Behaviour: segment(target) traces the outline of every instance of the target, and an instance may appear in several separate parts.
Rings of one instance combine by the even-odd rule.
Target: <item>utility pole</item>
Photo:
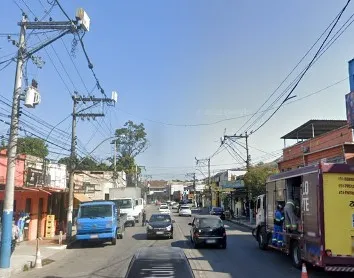
[[[193,179],[193,184],[194,198],[195,206],[196,204],[196,174],[194,171],[193,173],[189,173],[185,176],[190,177],[194,178]]]
[[[246,159],[241,159],[244,160],[246,163],[246,167],[248,172],[250,169],[250,159],[248,142],[248,138],[249,136],[247,132],[245,132],[245,135],[233,135],[229,136],[225,135],[223,140],[222,143],[226,142],[225,141],[225,140],[230,139],[234,142],[236,142],[237,139],[245,139],[246,146],[241,145],[246,151]],[[249,217],[251,224],[253,220],[253,213],[251,205],[252,203],[252,191],[248,192],[248,196],[249,202],[248,200],[249,206]],[[238,156],[239,154],[235,152]]]
[[[15,177],[16,158],[17,150],[18,128],[19,121],[18,116],[20,98],[22,91],[22,77],[23,73],[22,68],[24,63],[25,47],[25,31],[26,33],[25,23],[27,19],[25,15],[23,15],[20,33],[18,53],[17,56],[17,62],[15,79],[11,117],[10,133],[7,154],[7,171],[5,191],[5,196],[2,219],[1,251],[0,256],[0,268],[9,268],[10,266],[11,249],[12,229],[13,209],[14,201]]]
[[[210,168],[210,164],[211,158],[198,159],[195,157],[196,162],[196,166],[200,165],[201,166],[207,166],[208,168],[207,186],[208,189],[207,190],[208,193],[210,198],[211,198],[211,185]],[[210,202],[211,204],[211,199]]]
[[[83,119],[87,118],[87,119],[99,117],[104,117],[104,113],[81,113],[84,111],[94,106],[98,103],[114,103],[115,101],[114,99],[79,96],[75,91],[75,96],[72,96],[73,102],[72,125],[72,131],[71,150],[69,170],[69,197],[67,215],[67,239],[71,239],[72,235],[73,208],[74,196],[74,182],[75,170],[77,165],[75,165],[76,155],[76,130],[77,116]],[[79,102],[86,103],[92,102],[94,104],[78,112],[76,111],[76,107]]]
[[[245,159],[241,157],[241,158],[246,164],[247,171],[249,171],[250,167],[250,159],[248,142],[248,138],[249,136],[247,132],[245,132],[245,135],[228,135],[224,135],[222,142],[223,145],[227,139],[231,139],[232,142],[236,142],[237,139],[245,139],[246,145],[244,146],[240,144],[240,146],[244,148],[246,151],[246,159]],[[237,152],[236,154],[239,156],[240,156]]]
[[[14,201],[15,179],[17,144],[19,124],[20,99],[22,92],[22,71],[23,65],[28,58],[35,58],[33,55],[43,48],[54,42],[58,39],[70,33],[75,33],[80,30],[88,31],[90,21],[86,13],[83,9],[79,9],[76,15],[77,21],[60,21],[40,22],[42,21],[29,22],[25,13],[22,14],[22,20],[17,24],[21,27],[18,47],[17,62],[13,97],[9,141],[7,155],[7,172],[5,192],[4,206],[2,218],[1,249],[0,254],[0,268],[10,268],[12,228],[13,208]],[[54,30],[61,30],[62,32],[39,46],[35,47],[30,50],[26,50],[25,39],[26,29],[39,30],[39,29]],[[34,108],[34,103],[27,107]]]

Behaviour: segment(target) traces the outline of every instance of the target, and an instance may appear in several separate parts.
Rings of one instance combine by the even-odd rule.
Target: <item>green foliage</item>
[[[90,171],[108,171],[112,170],[112,167],[102,162],[97,162],[91,158],[87,157],[85,157],[85,158],[81,160],[82,159],[74,158],[73,161],[75,166],[75,170]],[[58,163],[67,165],[68,167],[70,164],[70,157],[65,157],[60,159],[59,159]]]
[[[44,158],[49,154],[48,149],[46,143],[45,145],[45,141],[39,138],[29,137],[25,137],[21,138],[18,138],[17,149],[17,153],[20,154],[25,154],[32,155],[37,157]]]
[[[267,179],[269,176],[278,172],[278,169],[273,165],[266,164],[262,163],[260,163],[255,166],[251,167],[249,171],[244,175],[244,180],[247,191],[252,194],[253,197],[260,195],[265,193],[265,183]]]
[[[143,123],[138,124],[140,125],[134,124],[131,120],[125,123],[123,128],[116,129],[115,134],[117,138],[116,140],[117,150],[121,155],[121,157],[128,157],[135,158],[139,154],[143,152],[147,149],[147,137],[146,139],[147,134]]]

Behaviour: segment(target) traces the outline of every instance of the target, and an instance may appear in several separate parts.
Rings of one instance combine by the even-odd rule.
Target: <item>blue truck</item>
[[[124,233],[126,217],[122,216],[118,213],[118,209],[115,203],[110,201],[92,201],[86,202],[80,204],[78,212],[76,219],[76,239],[78,242],[93,241],[110,242],[114,245],[116,245],[117,239],[122,238]]]

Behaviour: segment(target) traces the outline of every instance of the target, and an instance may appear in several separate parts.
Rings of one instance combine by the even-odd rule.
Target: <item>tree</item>
[[[278,172],[278,170],[274,165],[268,164],[260,163],[255,166],[250,167],[249,171],[244,175],[244,178],[245,186],[248,192],[252,193],[252,197],[260,195],[265,193],[266,189],[265,188],[265,183],[267,179],[269,176]]]
[[[131,120],[125,123],[123,128],[116,129],[115,134],[117,138],[116,140],[117,150],[121,155],[121,157],[129,157],[134,158],[138,155],[143,152],[147,149],[147,137],[146,139],[147,134],[143,123],[138,124],[140,125],[134,124]]]
[[[17,153],[20,154],[26,154],[31,155],[42,158],[45,158],[48,154],[49,153],[47,145],[46,146],[45,141],[39,138],[29,137],[23,137],[18,139],[17,148]]]
[[[147,135],[145,128],[143,123],[137,124],[131,121],[129,121],[124,124],[123,128],[116,129],[115,134],[116,137],[115,142],[117,149],[118,154],[117,165],[117,171],[125,171],[127,175],[127,183],[131,186],[133,183],[133,174],[139,174],[141,170],[138,166],[138,173],[136,171],[135,157],[146,150],[148,146]]]
[[[110,166],[102,162],[97,163],[96,161],[89,157],[86,157],[82,159],[78,159],[76,156],[73,161],[75,166],[75,170],[90,171],[105,171],[112,170]],[[70,165],[70,161],[71,161],[70,157],[65,157],[60,159],[59,159],[58,163],[67,165],[68,166]]]

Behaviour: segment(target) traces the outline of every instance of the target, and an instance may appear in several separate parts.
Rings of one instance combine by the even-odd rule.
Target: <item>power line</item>
[[[286,97],[272,114],[256,129],[251,132],[252,135],[256,132],[268,122],[281,107],[290,97],[291,95],[297,87],[300,82],[309,69],[312,65],[316,58],[319,54],[330,35],[337,24],[342,15],[351,1],[352,0],[348,0],[346,4],[341,11],[334,24],[332,27],[324,40],[316,53],[308,65],[305,69],[305,70],[301,75],[299,79],[291,90]]]

